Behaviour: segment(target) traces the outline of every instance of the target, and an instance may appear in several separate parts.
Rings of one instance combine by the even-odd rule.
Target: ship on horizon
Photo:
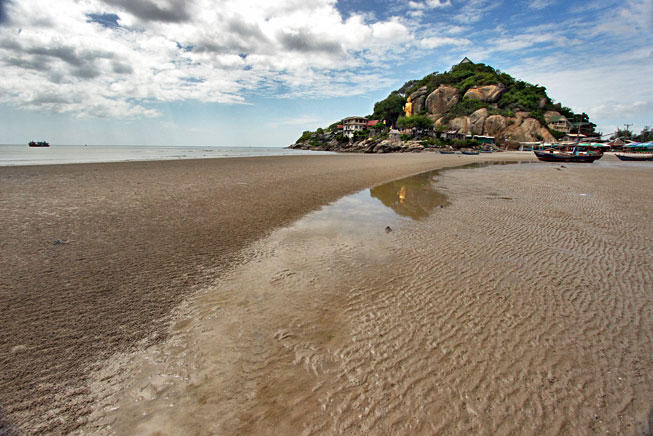
[[[48,147],[51,145],[46,141],[31,141],[28,143],[29,147]]]

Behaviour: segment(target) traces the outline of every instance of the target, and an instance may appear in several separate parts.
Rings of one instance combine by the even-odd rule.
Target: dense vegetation
[[[507,89],[495,106],[475,100],[463,99],[451,110],[444,121],[447,122],[456,117],[468,115],[483,107],[488,108],[489,113],[511,116],[517,111],[527,111],[533,117],[539,120],[542,125],[546,125],[543,114],[547,111],[557,111],[569,119],[572,124],[576,125],[576,132],[579,124],[582,133],[593,133],[596,125],[590,122],[587,113],[577,114],[569,108],[555,103],[547,96],[545,87],[518,80],[507,74],[482,63],[464,63],[452,67],[451,71],[441,73],[435,72],[417,81],[413,80],[405,83],[400,89],[393,92],[385,99],[375,104],[372,119],[386,119],[390,124],[394,124],[402,113],[402,108],[410,94],[423,86],[427,86],[427,95],[442,85],[452,86],[459,90],[461,96],[472,87],[503,83]]]

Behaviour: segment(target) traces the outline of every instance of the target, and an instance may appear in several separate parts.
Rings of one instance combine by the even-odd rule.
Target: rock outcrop
[[[427,86],[422,86],[412,93],[411,93],[409,97],[412,103],[412,107],[411,114],[417,114],[421,112],[424,108],[425,104],[426,96],[428,90]]]
[[[555,139],[546,128],[542,127],[537,119],[531,118],[510,118],[514,122],[501,133],[512,141],[525,142],[533,142],[541,140],[548,142],[554,142]]]
[[[472,134],[480,135],[484,134],[484,125],[485,121],[488,117],[488,110],[485,108],[481,108],[474,112],[469,116],[469,129]]]
[[[458,103],[459,99],[458,91],[456,88],[444,85],[442,85],[427,96],[425,103],[428,114],[434,120],[439,118],[454,107]]]
[[[464,98],[468,98],[482,101],[488,103],[494,103],[498,102],[502,94],[506,92],[507,90],[506,86],[501,83],[496,85],[490,85],[475,87],[471,88],[465,93]]]
[[[365,140],[354,142],[340,142],[333,140],[325,142],[318,146],[311,145],[311,142],[302,142],[296,143],[288,147],[291,149],[299,149],[321,151],[332,151],[348,153],[375,153],[380,154],[384,153],[407,152],[435,151],[435,148],[425,148],[421,141],[404,141],[389,139],[365,139]]]
[[[493,136],[497,137],[507,126],[507,121],[505,117],[501,115],[491,115],[486,118],[484,125],[484,130],[485,134],[489,136]]]
[[[449,127],[453,130],[457,130],[459,133],[470,134],[469,127],[469,117],[465,116],[455,118],[448,123]]]

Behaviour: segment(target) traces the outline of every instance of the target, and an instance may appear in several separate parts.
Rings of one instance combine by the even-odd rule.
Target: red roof
[[[377,124],[378,122],[379,124],[379,120],[372,120],[367,122],[366,127],[371,127]]]
[[[337,128],[339,129],[343,129],[344,127],[344,125],[338,125]]]

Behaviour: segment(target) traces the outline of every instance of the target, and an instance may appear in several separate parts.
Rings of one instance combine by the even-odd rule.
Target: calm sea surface
[[[26,145],[0,145],[0,166],[33,165],[75,163],[85,163],[164,160],[216,158],[223,158],[257,156],[272,156],[310,154],[321,153],[317,152],[285,149],[274,147],[211,147],[189,146],[184,147],[168,146],[150,146],[70,145],[55,145],[45,148],[33,148]]]

